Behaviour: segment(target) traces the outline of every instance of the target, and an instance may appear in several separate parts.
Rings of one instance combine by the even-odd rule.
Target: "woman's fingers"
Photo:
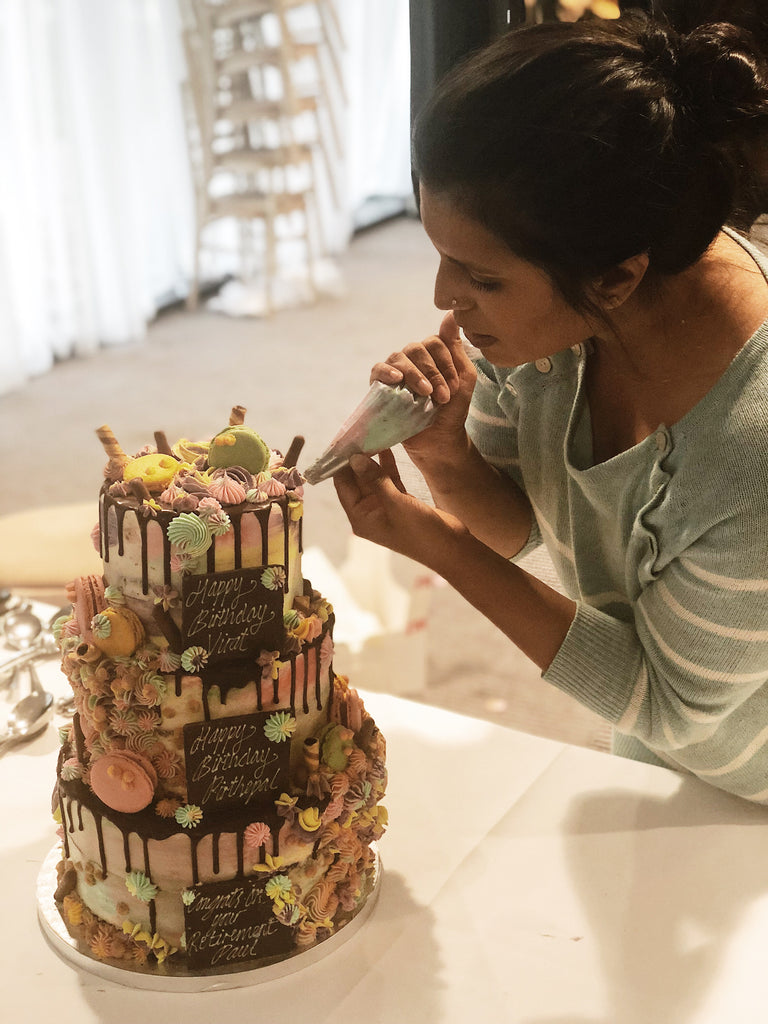
[[[403,494],[407,493],[405,486],[402,481],[397,463],[391,449],[385,449],[379,453],[379,463],[382,470],[394,484],[397,489]]]
[[[437,404],[446,404],[459,388],[459,375],[449,349],[441,338],[436,335],[417,344],[407,346],[401,351],[392,353],[386,361],[375,365],[371,373],[371,381],[378,380],[387,384],[402,384],[417,395],[431,396]]]

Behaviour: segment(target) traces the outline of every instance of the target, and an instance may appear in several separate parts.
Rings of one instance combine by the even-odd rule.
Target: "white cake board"
[[[375,855],[373,887],[365,903],[350,921],[324,941],[303,951],[298,951],[287,959],[259,967],[242,966],[196,973],[183,965],[175,965],[171,958],[160,965],[133,965],[119,966],[96,959],[87,945],[71,935],[54,899],[54,894],[58,885],[56,866],[62,857],[58,845],[49,852],[38,875],[37,892],[38,918],[45,938],[56,952],[69,964],[105,980],[137,989],[170,992],[192,993],[245,987],[274,981],[288,977],[328,956],[355,936],[371,915],[378,897],[382,868],[376,843],[371,845]]]

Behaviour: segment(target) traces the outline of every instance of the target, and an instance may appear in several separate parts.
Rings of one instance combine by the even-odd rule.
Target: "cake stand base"
[[[113,964],[97,959],[86,944],[71,933],[53,897],[58,884],[56,866],[61,858],[58,845],[49,852],[38,875],[37,894],[38,918],[45,938],[61,958],[70,964],[102,979],[133,988],[158,991],[191,993],[251,986],[286,978],[323,959],[354,937],[371,915],[377,901],[381,877],[381,863],[376,844],[372,844],[375,856],[373,884],[367,898],[351,920],[322,942],[277,962],[267,962],[258,967],[251,964],[195,973],[182,964],[176,964],[170,959],[159,965]]]

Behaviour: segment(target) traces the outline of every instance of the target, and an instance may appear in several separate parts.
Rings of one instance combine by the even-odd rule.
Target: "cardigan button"
[[[536,368],[540,373],[545,374],[551,371],[552,367],[552,361],[547,357],[542,357],[544,358],[537,359],[534,364]]]

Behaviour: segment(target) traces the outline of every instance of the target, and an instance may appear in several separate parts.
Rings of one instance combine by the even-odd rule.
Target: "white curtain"
[[[140,338],[160,305],[185,294],[191,270],[194,214],[181,92],[185,72],[176,0],[0,0],[0,394],[20,387],[28,377],[45,372],[56,359],[93,353],[99,346],[116,345]],[[408,0],[345,0],[339,7],[345,30],[348,106],[343,174],[345,207],[333,213],[332,237],[347,241],[353,207],[369,194],[409,193],[408,144]]]
[[[4,0],[0,5],[0,366],[0,390],[7,391],[49,368],[55,358],[91,353],[98,345],[115,345],[140,337],[162,298],[183,291],[188,272],[192,216],[191,193],[180,103],[180,79],[183,73],[175,3],[152,0]]]

